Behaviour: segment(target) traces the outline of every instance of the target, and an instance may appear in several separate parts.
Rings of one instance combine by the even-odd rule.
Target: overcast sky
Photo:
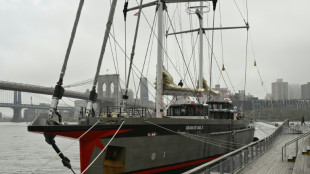
[[[79,0],[0,0],[0,80],[6,81],[36,84],[46,86],[54,86],[58,79],[70,36]],[[261,85],[257,70],[253,65],[255,58],[267,91],[271,93],[271,83],[281,78],[290,83],[304,84],[310,81],[309,73],[310,56],[310,0],[300,0],[295,2],[286,0],[262,0],[258,1],[248,0],[250,32],[251,39],[248,46],[248,62],[246,91],[260,98],[266,97],[266,91]],[[108,0],[89,0],[85,2],[75,40],[72,50],[64,82],[65,85],[93,78],[98,60],[110,4]],[[214,52],[220,67],[224,63],[236,93],[244,87],[244,79],[246,47],[246,29],[222,31],[223,43],[223,50],[220,41],[221,36],[219,31],[214,32]],[[166,48],[170,58],[176,68],[175,70],[171,62],[167,65],[168,58],[165,58],[165,65],[174,77],[174,82],[178,83],[180,79],[185,77],[187,86],[193,87],[191,82],[174,36],[169,36]],[[243,19],[233,1],[221,0],[221,6],[222,26],[240,26],[244,25]],[[145,18],[141,18],[141,24],[137,42],[136,55],[134,61],[141,71],[145,55],[147,42],[149,38],[150,30]],[[170,18],[174,16],[174,29],[177,31],[190,29],[190,18],[185,11],[185,4],[183,3],[174,11],[177,5],[169,5],[168,10]],[[115,16],[114,29],[117,41],[124,47],[124,21],[122,16],[123,0],[119,0]],[[197,33],[178,36],[186,61],[189,61],[193,45],[191,44],[197,37]],[[130,55],[135,25],[137,17],[132,14],[137,12],[130,12],[128,16],[127,29],[127,54]],[[107,47],[100,74],[115,73],[114,65],[110,47]],[[148,70],[148,79],[152,84],[155,80],[156,48],[154,43],[149,68],[145,67],[144,76]],[[204,77],[209,82],[209,66],[208,45],[205,43],[204,58]],[[225,83],[220,77],[219,71],[214,60],[212,84],[218,83],[225,88]],[[118,67],[123,81],[124,79],[124,55],[117,46]],[[192,78],[197,79],[195,64],[197,64],[197,44],[196,48],[195,60],[189,64]],[[152,23],[155,12],[154,6],[144,10],[149,22]],[[246,19],[245,1],[235,0],[242,14]],[[205,19],[205,26],[211,26],[213,12],[204,13]],[[193,28],[197,28],[198,21],[196,16],[192,15]],[[220,25],[218,8],[216,14],[215,28]],[[228,87],[233,91],[225,72],[224,76]],[[129,0],[129,7],[136,5],[136,0]],[[209,37],[210,41],[212,33],[208,32]],[[130,83],[131,88],[134,88],[134,83]],[[169,32],[173,32],[171,26]],[[182,19],[180,23],[177,19]],[[165,20],[168,25],[169,20]],[[84,88],[90,88],[90,85]]]

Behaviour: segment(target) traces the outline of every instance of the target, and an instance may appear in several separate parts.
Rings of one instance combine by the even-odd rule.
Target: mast
[[[93,106],[94,103],[96,102],[98,94],[97,94],[96,90],[96,86],[98,79],[99,74],[101,67],[102,62],[106,47],[106,46],[110,32],[111,27],[113,22],[114,15],[117,2],[117,0],[113,0],[110,10],[105,32],[100,54],[97,66],[97,68],[93,84],[92,89],[90,92],[87,105],[86,108],[86,115],[84,116],[88,117],[92,114]]]
[[[162,81],[162,61],[164,52],[163,51],[163,40],[164,36],[163,23],[163,15],[164,5],[162,1],[160,0],[158,0],[158,36],[157,55],[157,59],[156,78],[157,76],[156,85],[156,118],[161,118],[162,116],[163,107],[162,109],[163,103],[162,94],[163,90]]]
[[[200,14],[200,15],[197,14],[199,18],[200,29],[199,30],[199,85],[199,89],[202,89],[203,87],[203,31],[203,3],[204,2],[200,1],[200,10],[196,12]],[[202,103],[203,103],[202,99],[203,99],[202,93],[199,97],[199,102]]]

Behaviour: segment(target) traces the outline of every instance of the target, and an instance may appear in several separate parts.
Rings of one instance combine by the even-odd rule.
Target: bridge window
[[[112,82],[110,86],[111,91],[110,89],[112,95],[114,92],[114,83]]]

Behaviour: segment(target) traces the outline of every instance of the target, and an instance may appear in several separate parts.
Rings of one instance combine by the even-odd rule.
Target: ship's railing
[[[100,108],[100,114],[98,115],[105,117],[132,117],[136,118],[143,117],[151,117],[151,114],[149,110],[145,107],[133,107],[115,106],[105,106]]]
[[[228,173],[232,173],[236,172],[240,170],[246,166],[252,161],[254,160],[261,155],[270,148],[272,144],[281,133],[283,129],[283,126],[288,124],[288,120],[285,120],[272,134],[265,138],[249,144],[229,153],[209,162],[199,166],[193,169],[183,173],[184,174],[204,174],[217,173],[221,174]]]

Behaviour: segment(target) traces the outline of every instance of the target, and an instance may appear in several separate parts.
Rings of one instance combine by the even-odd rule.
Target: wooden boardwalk
[[[310,168],[310,155],[306,155],[298,154],[293,170],[292,174],[309,174]]]
[[[263,154],[240,171],[239,170],[239,174],[287,174],[291,174],[294,166],[294,162],[288,162],[286,157],[282,162],[282,147],[289,141],[299,136],[301,134],[292,134],[282,133],[273,144],[270,149]],[[288,146],[287,149],[287,156],[290,154],[294,153],[295,149],[295,146]]]

